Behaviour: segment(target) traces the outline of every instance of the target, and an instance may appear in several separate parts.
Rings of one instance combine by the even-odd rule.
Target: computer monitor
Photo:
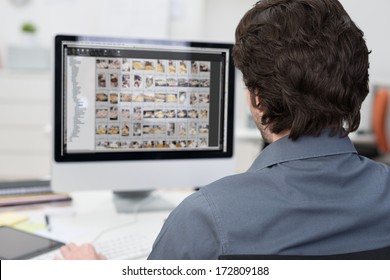
[[[55,37],[54,159],[52,169],[52,188],[57,191],[110,189],[116,191],[136,191],[183,187],[200,187],[224,176],[234,173],[235,167],[233,156],[234,67],[231,56],[232,45],[219,43],[113,38],[59,35]]]

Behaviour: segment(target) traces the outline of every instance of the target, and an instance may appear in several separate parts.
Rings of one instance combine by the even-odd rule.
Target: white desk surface
[[[42,204],[33,206],[15,207],[1,209],[0,212],[9,211],[16,212],[29,217],[28,222],[41,224],[45,224],[45,215],[49,215],[51,227],[50,231],[46,228],[40,229],[34,233],[55,239],[65,243],[74,242],[78,244],[95,241],[93,240],[100,235],[99,240],[110,239],[116,235],[131,234],[137,234],[142,235],[149,239],[152,245],[170,211],[170,210],[142,212],[142,206],[138,212],[136,209],[134,213],[117,213],[116,209],[113,202],[113,194],[109,191],[85,191],[70,193],[73,199],[72,202],[64,204]],[[176,206],[186,197],[193,192],[189,189],[173,190],[155,191],[154,195],[160,196],[166,200],[172,202],[172,206]]]

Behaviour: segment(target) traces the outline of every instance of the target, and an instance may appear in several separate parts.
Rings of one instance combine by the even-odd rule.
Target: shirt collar
[[[260,154],[249,169],[248,171],[251,172],[257,171],[262,169],[280,163],[295,160],[305,159],[318,157],[351,153],[357,153],[356,149],[348,137],[341,137],[337,134],[336,136],[329,136],[329,130],[326,130],[318,136],[303,136],[298,139],[293,141],[286,136],[268,145]]]

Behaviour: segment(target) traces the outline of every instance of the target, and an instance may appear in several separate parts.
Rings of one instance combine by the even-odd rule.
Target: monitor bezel
[[[57,162],[83,162],[133,160],[149,160],[156,159],[160,160],[171,159],[182,159],[223,158],[230,158],[233,156],[234,124],[234,101],[235,79],[235,69],[231,55],[232,53],[233,44],[226,43],[186,41],[178,41],[159,39],[145,39],[89,36],[67,35],[57,35],[55,38],[54,55],[54,160]],[[186,46],[198,48],[208,48],[225,49],[229,50],[228,63],[228,67],[224,70],[228,72],[228,79],[227,83],[228,89],[228,100],[222,100],[222,104],[227,107],[227,113],[226,117],[221,109],[221,117],[226,119],[226,126],[227,131],[226,136],[226,150],[185,150],[165,151],[159,150],[155,151],[119,152],[89,153],[63,153],[63,135],[64,125],[62,121],[63,102],[62,97],[62,78],[64,66],[63,63],[62,48],[63,42],[77,42],[80,41],[85,41],[102,43],[106,42],[111,43],[113,42],[146,45],[152,44],[166,46]]]

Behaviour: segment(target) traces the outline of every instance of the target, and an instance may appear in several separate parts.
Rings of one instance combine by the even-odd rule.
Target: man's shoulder
[[[213,182],[201,188],[202,191],[209,192],[218,191],[222,189],[236,188],[238,186],[245,186],[250,178],[254,175],[249,172],[243,172],[245,173],[240,173],[224,177]]]
[[[208,185],[200,187],[200,189],[187,197],[188,198],[184,199],[180,206],[187,209],[192,208],[199,208],[199,205],[208,206],[214,203],[211,201],[218,200],[222,200],[233,197],[239,194],[244,189],[247,184],[248,177],[252,176],[247,172],[244,173],[236,174],[224,177],[208,184]]]
[[[224,177],[205,186],[200,188],[198,196],[202,196],[208,203],[215,206],[223,204],[227,205],[235,200],[245,197],[248,199],[248,196],[257,195],[260,193],[265,193],[273,192],[272,183],[272,176],[268,176],[271,174],[261,174],[264,172],[246,172]]]

